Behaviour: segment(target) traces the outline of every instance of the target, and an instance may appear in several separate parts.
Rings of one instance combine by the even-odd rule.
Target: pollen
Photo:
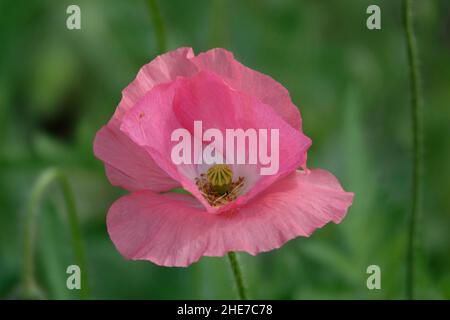
[[[239,192],[244,184],[244,178],[240,177],[235,181],[233,181],[233,173],[230,167],[224,164],[216,164],[208,169],[206,173],[203,173],[195,179],[195,183],[202,194],[211,206],[218,207],[234,200],[239,196]]]

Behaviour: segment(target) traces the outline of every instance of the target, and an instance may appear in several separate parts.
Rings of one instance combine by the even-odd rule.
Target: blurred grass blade
[[[165,52],[166,52],[167,48],[166,43],[166,36],[164,24],[162,18],[162,17],[157,0],[147,0],[147,3],[151,17],[152,22],[154,27],[155,33],[157,39],[158,47],[158,53],[161,54]]]
[[[412,138],[413,144],[412,186],[412,192],[411,196],[412,206],[408,232],[407,264],[406,283],[407,299],[414,299],[415,295],[414,288],[415,267],[414,269],[416,248],[417,222],[420,213],[421,199],[421,186],[422,182],[421,178],[422,162],[422,126],[421,107],[419,83],[419,79],[418,56],[413,24],[413,18],[412,13],[411,0],[403,0],[403,19],[407,48],[411,101]]]
[[[33,187],[29,201],[26,210],[23,255],[23,266],[22,283],[24,292],[24,296],[28,298],[33,296],[34,289],[36,285],[34,265],[35,246],[34,245],[34,237],[37,225],[36,218],[36,213],[40,203],[47,189],[53,182],[57,182],[62,191],[67,208],[68,219],[76,262],[81,270],[81,280],[82,286],[80,292],[81,298],[85,299],[89,298],[89,288],[87,274],[86,258],[82,242],[82,238],[76,211],[75,200],[67,179],[63,172],[55,168],[50,168],[43,172]]]

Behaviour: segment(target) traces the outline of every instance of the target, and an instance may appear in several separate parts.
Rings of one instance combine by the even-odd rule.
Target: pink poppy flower
[[[299,236],[309,237],[314,230],[330,222],[339,223],[344,217],[353,200],[353,193],[345,192],[336,178],[326,170],[306,168],[307,151],[312,141],[303,134],[301,116],[285,88],[270,77],[248,68],[236,61],[231,53],[223,49],[214,49],[195,56],[191,48],[180,48],[157,57],[142,68],[133,82],[124,90],[119,105],[110,121],[98,131],[94,143],[94,154],[104,162],[107,176],[112,184],[131,191],[111,205],[107,218],[108,232],[117,249],[124,257],[134,260],[148,260],[162,266],[187,266],[204,256],[221,256],[231,251],[244,251],[253,255],[278,248],[288,241]],[[226,166],[186,164],[176,165],[171,158],[173,143],[170,135],[178,128],[186,128],[189,132],[193,132],[193,122],[201,119],[204,129],[216,128],[222,132],[229,128],[277,129],[279,134],[279,158],[278,171],[271,175],[261,175],[257,165],[243,164]],[[191,194],[167,192],[175,188],[183,188]],[[218,192],[219,180],[224,191]]]

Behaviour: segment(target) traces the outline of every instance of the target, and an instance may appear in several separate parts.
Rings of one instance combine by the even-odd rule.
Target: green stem
[[[157,0],[147,0],[148,9],[152,19],[153,26],[155,30],[155,34],[157,39],[158,47],[158,53],[161,54],[165,52],[166,52],[166,36],[164,24],[163,22],[161,13],[158,5]]]
[[[249,298],[248,297],[243,277],[242,270],[237,259],[235,252],[229,252],[228,255],[229,260],[230,264],[234,277],[239,297],[242,300],[246,300]]]
[[[421,193],[422,147],[422,127],[421,106],[419,80],[418,56],[414,31],[412,11],[411,4],[411,0],[404,0],[403,5],[403,18],[407,48],[409,70],[411,101],[412,136],[413,144],[412,184],[412,206],[409,224],[408,236],[407,259],[406,286],[407,299],[414,299],[415,295],[414,289],[415,275],[414,263],[415,261],[416,247],[417,221],[420,213],[421,199]]]
[[[51,168],[43,172],[32,189],[31,196],[27,205],[26,210],[24,239],[23,264],[23,271],[22,278],[24,293],[25,297],[31,297],[35,288],[34,259],[35,254],[34,238],[36,227],[36,212],[40,202],[49,186],[53,181],[57,182],[61,189],[67,207],[68,221],[70,229],[75,257],[75,261],[81,270],[81,289],[80,295],[83,300],[89,298],[89,289],[87,277],[87,273],[86,260],[83,246],[81,233],[78,221],[75,200],[66,176],[59,169]]]

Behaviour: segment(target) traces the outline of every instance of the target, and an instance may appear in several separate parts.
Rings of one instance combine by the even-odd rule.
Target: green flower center
[[[236,199],[239,195],[245,182],[244,177],[239,177],[233,182],[233,172],[229,166],[224,164],[216,164],[209,168],[206,173],[199,174],[201,175],[195,178],[195,182],[199,190],[211,206],[216,207],[222,206]]]
[[[231,169],[228,165],[222,164],[216,164],[209,168],[207,172],[207,179],[213,190],[220,194],[226,193],[229,189],[231,185],[232,181],[233,173]]]

